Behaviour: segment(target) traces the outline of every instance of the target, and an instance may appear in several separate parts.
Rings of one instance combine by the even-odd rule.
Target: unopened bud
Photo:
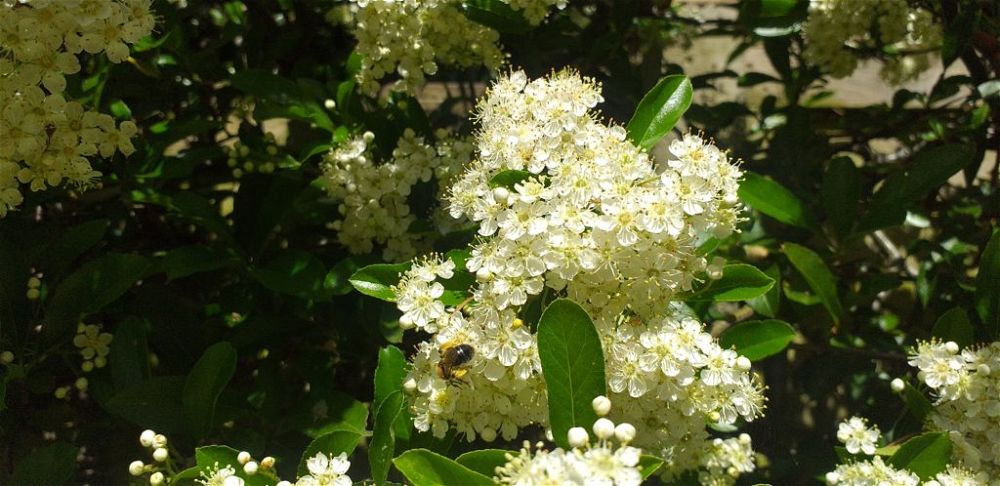
[[[636,431],[635,427],[628,423],[621,423],[616,426],[614,430],[614,434],[617,440],[622,443],[629,443],[634,439],[636,435]]]
[[[143,474],[145,464],[141,461],[138,460],[131,462],[128,469],[130,474],[137,477]]]
[[[614,436],[615,428],[615,424],[611,420],[604,418],[600,418],[593,424],[593,431],[598,438],[604,440],[608,439]]]
[[[244,465],[251,461],[252,457],[250,453],[246,451],[242,451],[238,453],[237,457],[237,461],[242,465]]]
[[[260,464],[261,468],[266,469],[270,469],[274,467],[276,461],[274,457],[270,456],[266,456],[261,460]]]
[[[583,427],[572,427],[567,434],[567,439],[571,447],[576,448],[580,448],[586,445],[589,441],[589,434]]]
[[[153,452],[152,456],[155,461],[161,463],[166,461],[169,456],[169,451],[165,448],[156,448]]]
[[[905,387],[905,382],[899,378],[896,378],[891,381],[890,386],[893,392],[900,393],[904,391]]]
[[[167,445],[167,437],[162,434],[157,434],[153,437],[152,444],[155,448],[165,448]]]
[[[153,430],[148,429],[143,431],[140,435],[139,440],[141,445],[145,447],[152,447],[154,438],[156,434]]]
[[[594,398],[592,402],[592,407],[596,414],[600,417],[606,416],[610,411],[612,405],[610,399],[605,396],[601,395]]]
[[[150,475],[149,481],[152,486],[156,486],[160,485],[164,483],[164,476],[162,472],[157,472]]]
[[[0,363],[5,365],[9,364],[13,362],[15,358],[14,352],[9,351],[3,351],[0,355]]]
[[[744,356],[738,356],[736,363],[738,368],[744,371],[749,370],[752,364],[750,360]]]
[[[254,461],[248,461],[243,467],[244,472],[249,475],[255,475],[258,470],[258,463]]]

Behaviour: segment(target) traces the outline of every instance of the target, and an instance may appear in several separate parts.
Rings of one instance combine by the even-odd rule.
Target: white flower
[[[342,453],[336,457],[319,452],[314,456],[308,459],[306,463],[309,474],[303,476],[298,479],[295,484],[297,486],[349,486],[353,484],[351,478],[346,475],[350,465],[346,453]]]
[[[837,438],[840,442],[844,443],[849,453],[854,454],[861,452],[867,455],[873,455],[876,449],[877,443],[880,438],[880,432],[876,425],[869,427],[866,420],[860,417],[852,417],[846,421],[842,422],[839,426],[837,434]]]

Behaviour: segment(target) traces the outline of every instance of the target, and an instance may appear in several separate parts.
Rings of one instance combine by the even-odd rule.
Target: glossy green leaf
[[[540,318],[537,331],[538,351],[548,394],[549,421],[556,443],[568,449],[567,431],[574,426],[581,426],[589,429],[597,417],[592,408],[591,402],[597,396],[606,394],[604,359],[600,338],[589,315],[576,303],[567,299],[558,299],[547,307]]]
[[[387,346],[379,350],[378,357],[378,364],[375,372],[374,387],[374,396],[371,408],[375,411],[380,409],[384,401],[394,393],[402,390],[402,385],[407,373],[407,365],[406,357],[400,349],[394,346]],[[412,424],[409,415],[404,411],[396,421],[393,427],[397,438],[408,438]]]
[[[885,180],[868,205],[868,212],[863,215],[859,223],[859,229],[863,231],[871,231],[882,227],[900,224],[904,221],[907,209],[916,201],[942,185],[953,175],[968,166],[974,158],[974,152],[972,146],[952,144],[925,149],[919,152],[905,169],[894,173]]]
[[[353,290],[350,280],[351,276],[366,265],[372,263],[373,258],[367,258],[359,256],[350,256],[338,262],[327,274],[324,281],[324,288],[333,295],[345,295],[349,293]]]
[[[839,324],[844,314],[838,295],[835,278],[826,264],[820,256],[808,248],[792,243],[785,243],[782,248],[792,264],[800,273],[828,311],[835,323]]]
[[[771,179],[752,172],[746,172],[738,190],[739,197],[746,203],[758,211],[783,223],[794,226],[808,229],[813,227],[815,220],[803,202],[789,190],[777,182]]]
[[[494,485],[492,478],[471,470],[448,458],[425,449],[414,449],[405,452],[392,461],[395,466],[413,486],[450,486],[454,485],[473,486]]]
[[[846,157],[838,157],[830,161],[824,174],[821,196],[827,217],[833,226],[841,236],[847,235],[856,221],[860,196],[860,183],[858,171],[851,159]]]
[[[680,75],[671,75],[663,78],[649,91],[642,98],[632,118],[626,127],[629,139],[638,146],[647,149],[651,148],[674,127],[677,122],[687,110],[691,103],[693,92],[692,84],[687,77]]]
[[[489,180],[489,185],[491,188],[502,187],[513,190],[515,185],[535,176],[535,175],[528,171],[518,170],[506,170],[498,173]]]
[[[784,350],[796,335],[794,328],[786,322],[778,320],[771,319],[766,320],[738,323],[727,329],[719,338],[719,344],[724,348],[734,348],[736,352],[752,361],[756,361],[776,354]]]
[[[391,287],[398,284],[401,274],[410,268],[410,262],[393,264],[377,264],[369,265],[359,270],[352,275],[349,281],[360,293],[386,301],[394,302],[396,297]]]
[[[81,316],[98,311],[119,298],[140,279],[145,276],[151,265],[150,261],[141,256],[115,253],[108,253],[83,265],[59,284],[46,312],[46,325],[42,327],[45,335],[51,339],[62,338],[72,332]]]
[[[60,485],[65,484],[70,480],[77,465],[77,456],[79,448],[69,443],[60,441],[44,446],[21,459],[14,467],[14,474],[9,479],[11,486]]]
[[[763,272],[769,277],[774,280],[774,285],[763,295],[747,300],[747,304],[753,309],[755,313],[768,317],[776,317],[780,311],[781,295],[781,276],[780,269],[777,264],[773,264]]]
[[[162,433],[185,432],[189,427],[181,397],[186,379],[181,376],[166,376],[153,378],[127,388],[112,396],[103,406],[111,413],[127,420],[143,428],[150,428]]]
[[[994,339],[1000,339],[1000,231],[995,229],[981,256],[978,273],[976,279],[975,305],[976,311],[989,336]]]
[[[307,252],[295,250],[288,250],[281,253],[273,260],[263,267],[252,271],[251,275],[265,287],[276,292],[305,299],[318,300],[327,300],[330,294],[326,289],[325,284],[328,272],[324,264],[315,256]]]
[[[764,295],[774,286],[775,281],[755,267],[747,264],[731,264],[724,267],[722,277],[715,280],[710,280],[705,288],[699,290],[686,299],[690,301],[713,301],[717,302],[730,301],[743,301]]]
[[[908,381],[904,381],[905,387],[902,393],[902,397],[910,412],[912,413],[919,423],[923,423],[933,410],[933,406],[929,399],[919,390]]]
[[[200,245],[189,245],[175,248],[167,252],[158,265],[167,276],[171,280],[220,269],[238,263],[208,246]]]
[[[338,430],[323,435],[313,440],[307,447],[301,456],[298,468],[298,476],[308,474],[307,460],[321,453],[325,455],[335,457],[345,452],[350,457],[363,436],[359,433],[354,431],[342,430]]]
[[[375,410],[375,415],[372,438],[368,450],[368,457],[371,468],[373,481],[380,486],[385,483],[395,451],[397,438],[395,430],[398,422],[403,413],[405,399],[403,393],[397,390],[392,392],[381,401],[379,406]]]
[[[47,247],[43,255],[42,267],[47,276],[60,276],[69,268],[74,261],[87,251],[99,243],[105,236],[110,223],[106,218],[90,221],[68,228],[60,237]]]
[[[149,377],[149,354],[147,341],[148,323],[138,318],[130,318],[119,324],[115,329],[114,338],[110,345],[110,352],[108,356],[113,384],[117,390],[121,390],[139,384]]]
[[[499,0],[464,0],[463,5],[463,12],[466,17],[475,22],[502,33],[517,34],[523,34],[531,30],[531,26],[521,13],[515,10],[509,5]]]
[[[923,480],[931,479],[934,475],[944,470],[951,460],[952,446],[946,432],[934,432],[920,435],[908,440],[889,458],[888,463],[897,468],[906,469],[914,473]]]
[[[304,430],[305,434],[314,439],[337,430],[346,430],[364,434],[367,427],[369,413],[368,405],[359,401],[344,393],[337,391],[332,391],[321,403],[323,407],[323,414],[315,420],[315,425]]]
[[[640,455],[639,467],[642,478],[647,479],[657,472],[661,468],[665,461],[659,457],[646,454]]]
[[[944,341],[953,341],[963,348],[975,343],[975,333],[972,325],[965,310],[959,307],[955,307],[947,311],[940,316],[935,323],[932,329],[932,336],[936,337]]]
[[[237,352],[229,342],[219,342],[208,348],[202,355],[189,373],[185,381],[182,393],[182,399],[185,415],[188,419],[192,430],[199,433],[204,433],[209,430],[214,419],[216,404],[221,393],[235,373],[237,361]]]
[[[507,462],[506,454],[511,454],[516,457],[519,452],[499,449],[481,449],[464,453],[456,458],[456,462],[472,470],[489,477],[493,477],[496,473],[496,468],[504,466]]]

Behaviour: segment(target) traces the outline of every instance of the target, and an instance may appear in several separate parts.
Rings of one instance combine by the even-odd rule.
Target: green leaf
[[[994,340],[1000,339],[1000,230],[995,230],[992,235],[983,252],[980,260],[978,273],[976,279],[975,308],[989,336]]]
[[[461,485],[465,486],[494,485],[492,478],[471,470],[448,458],[425,449],[414,449],[405,452],[393,460],[393,465],[415,486],[440,486]]]
[[[13,476],[10,477],[10,486],[60,485],[67,483],[72,476],[77,464],[78,447],[62,441],[50,444],[39,449],[26,456],[16,464]]]
[[[456,462],[470,469],[486,476],[493,477],[496,473],[496,468],[504,466],[507,462],[506,454],[510,454],[516,457],[519,453],[515,451],[511,451],[499,449],[481,449],[464,453],[456,458]]]
[[[338,430],[321,436],[312,441],[305,450],[300,459],[297,472],[300,477],[308,473],[307,461],[319,453],[335,457],[342,453],[346,453],[349,457],[360,442],[362,435],[356,431]]]
[[[286,250],[281,253],[264,267],[252,271],[251,275],[265,287],[276,292],[297,297],[304,299],[321,301],[328,300],[330,296],[325,285],[328,273],[325,266],[319,258],[307,252],[296,250]]]
[[[110,352],[108,357],[110,365],[112,380],[116,389],[121,390],[139,384],[149,377],[149,360],[147,339],[148,325],[144,320],[137,318],[129,318],[115,327],[114,338],[110,345]]]
[[[357,400],[347,394],[336,391],[332,391],[321,403],[325,413],[315,420],[316,425],[305,429],[305,434],[314,439],[331,432],[339,430],[346,430],[364,434],[366,430],[369,412],[368,405]]]
[[[466,0],[463,5],[463,12],[468,19],[502,33],[517,34],[524,34],[533,28],[520,12],[516,11],[507,4],[499,0]]]
[[[850,231],[857,217],[860,194],[860,184],[858,171],[851,159],[846,157],[837,157],[830,162],[824,175],[821,196],[828,219],[841,236],[846,236]]]
[[[106,234],[109,224],[108,219],[99,219],[79,224],[68,229],[54,242],[47,247],[43,255],[42,268],[48,277],[63,274],[77,258],[102,240]]]
[[[406,375],[407,362],[404,353],[395,346],[387,346],[379,350],[378,357],[378,363],[375,374],[373,410],[377,411],[381,408],[384,401],[394,393],[402,391],[402,384]],[[396,437],[405,439],[409,437],[412,424],[409,414],[403,412],[395,422],[394,429]]]
[[[168,251],[159,264],[167,276],[168,280],[172,280],[196,274],[232,266],[237,262],[205,245],[192,245],[175,248]]]
[[[867,213],[863,215],[859,224],[859,230],[867,232],[886,226],[900,224],[904,221],[907,209],[916,201],[943,184],[953,175],[968,166],[974,160],[974,151],[971,146],[953,144],[938,146],[923,150],[916,155],[910,166],[889,176],[881,186],[880,190],[873,196]]]
[[[724,348],[735,348],[736,352],[746,357],[752,361],[757,361],[783,351],[796,335],[794,328],[786,322],[778,320],[765,320],[739,323],[726,330],[719,338],[719,345]]]
[[[932,336],[939,338],[944,341],[953,341],[963,348],[967,347],[975,342],[975,336],[974,329],[965,310],[959,307],[955,307],[947,311],[940,316],[935,323],[932,329]]]
[[[820,256],[808,248],[792,243],[784,243],[783,248],[785,253],[794,267],[801,273],[810,287],[816,294],[833,319],[835,323],[839,324],[844,314],[837,292],[836,282],[832,273]]]
[[[350,256],[338,262],[327,274],[324,281],[324,288],[333,295],[345,295],[351,292],[353,288],[349,280],[352,275],[364,266],[372,261],[372,259],[356,256]]]
[[[933,410],[933,405],[923,393],[906,380],[904,389],[902,393],[902,399],[910,411],[916,418],[919,423],[924,423],[927,417]]]
[[[391,287],[399,283],[401,273],[410,269],[410,262],[393,264],[377,264],[369,265],[359,270],[352,275],[349,281],[360,293],[386,301],[393,302],[397,299]]]
[[[717,302],[730,301],[743,301],[764,295],[774,286],[775,281],[755,267],[747,264],[733,264],[724,266],[722,278],[709,281],[706,287],[697,291],[685,300],[694,301],[713,301]]]
[[[368,455],[373,481],[380,486],[385,483],[389,471],[391,459],[395,453],[396,436],[395,427],[403,413],[405,398],[402,392],[397,390],[391,393],[381,401],[380,406],[376,407],[372,438],[368,450]]]
[[[185,431],[189,426],[181,399],[184,386],[184,377],[178,376],[167,376],[154,378],[129,387],[114,395],[103,405],[111,413],[127,420],[143,428],[150,428],[163,433],[169,433]]]
[[[814,219],[803,202],[790,191],[776,181],[752,172],[747,172],[738,190],[739,197],[746,203],[762,213],[788,225],[809,229],[815,226]]]
[[[649,91],[642,98],[632,118],[626,127],[629,139],[638,146],[647,149],[652,148],[662,137],[668,133],[687,110],[691,104],[693,92],[692,84],[688,78],[682,75],[671,75],[663,78]]]
[[[755,313],[768,317],[776,317],[780,309],[781,295],[781,278],[780,269],[777,264],[773,264],[764,271],[764,274],[773,279],[775,283],[764,295],[747,300],[747,304],[753,309]]]
[[[42,330],[50,340],[64,338],[74,329],[79,319],[84,315],[97,312],[123,295],[133,284],[144,276],[151,265],[150,261],[140,256],[115,253],[108,253],[83,265],[59,284],[46,312],[46,322]]]
[[[590,402],[597,396],[606,394],[604,359],[600,338],[592,321],[586,311],[573,301],[566,299],[557,299],[547,307],[540,318],[537,332],[538,350],[548,395],[549,421],[555,442],[568,450],[567,431],[574,426],[581,426],[589,429],[597,417]]]
[[[914,473],[923,480],[929,480],[936,474],[944,470],[951,459],[952,445],[945,432],[934,432],[920,435],[908,440],[889,458],[888,463],[897,468],[906,469]]]
[[[504,187],[508,189],[513,189],[515,185],[537,175],[535,175],[528,171],[520,170],[505,170],[498,173],[491,178],[488,183],[490,188]]]
[[[655,456],[644,454],[640,456],[640,458],[638,466],[643,479],[647,479],[659,470],[665,462],[662,458]]]
[[[205,433],[210,429],[214,417],[216,404],[219,396],[232,377],[235,372],[237,361],[237,352],[229,342],[219,342],[208,348],[194,366],[188,375],[183,387],[182,398],[185,414],[191,425],[191,430],[200,433]]]

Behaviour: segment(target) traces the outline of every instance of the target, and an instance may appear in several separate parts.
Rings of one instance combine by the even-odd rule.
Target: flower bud
[[[157,448],[153,451],[152,458],[157,462],[165,462],[169,456],[169,451],[165,448]]]
[[[153,430],[146,429],[142,432],[139,439],[141,445],[145,447],[150,447],[153,445],[153,441],[156,434]]]
[[[267,456],[262,459],[260,463],[260,467],[264,469],[269,469],[273,468],[276,461],[274,457],[270,456]]]
[[[483,441],[487,442],[491,442],[496,439],[496,431],[493,429],[487,428],[480,433],[480,437]]]
[[[947,341],[949,342],[945,343],[945,348],[948,353],[952,354],[956,354],[958,353],[960,348],[959,348],[958,344],[953,341]]]
[[[567,438],[570,446],[574,448],[579,448],[585,446],[589,441],[589,435],[585,429],[581,427],[572,427],[567,434]]]
[[[167,438],[162,434],[156,434],[153,438],[152,443],[153,447],[160,448],[165,448],[167,444]]]
[[[289,481],[285,480],[284,480],[277,483],[276,486],[292,486],[292,485]]]
[[[494,198],[498,203],[503,204],[507,204],[510,194],[509,190],[502,186],[494,188],[493,193]]]
[[[156,486],[160,485],[164,483],[164,476],[162,472],[157,472],[150,475],[149,481],[152,486]]]
[[[86,377],[80,377],[75,381],[74,386],[79,390],[85,390],[88,388],[89,382]]]
[[[891,381],[890,386],[893,392],[898,393],[902,393],[905,388],[905,382],[899,378],[896,378]]]
[[[130,463],[128,470],[131,475],[137,477],[143,474],[145,464],[141,461],[137,460]]]
[[[15,358],[14,354],[10,350],[0,353],[0,363],[5,365],[9,364],[13,362]]]
[[[736,364],[739,369],[745,371],[749,370],[751,367],[751,361],[746,357],[741,355],[737,359]]]
[[[604,418],[600,418],[593,424],[593,431],[598,438],[604,440],[608,439],[614,436],[615,428],[615,424],[611,420]]]
[[[636,431],[635,427],[628,423],[621,423],[616,426],[614,430],[614,434],[617,440],[622,443],[628,443],[632,441],[635,437]]]
[[[403,384],[403,388],[406,393],[411,394],[415,392],[417,388],[417,384],[414,378],[408,378]]]
[[[606,416],[610,412],[611,404],[610,399],[605,396],[601,395],[594,398],[592,402],[592,407],[596,414],[600,417]]]
[[[252,457],[250,453],[246,451],[240,451],[237,456],[237,461],[242,465],[244,465],[251,461]]]
[[[249,475],[255,475],[258,470],[258,463],[254,461],[248,461],[243,467],[244,472]]]

